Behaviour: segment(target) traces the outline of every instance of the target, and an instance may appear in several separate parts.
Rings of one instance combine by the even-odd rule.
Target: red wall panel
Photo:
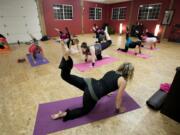
[[[127,26],[129,22],[129,18],[130,12],[131,2],[124,2],[122,3],[118,3],[109,5],[109,15],[110,13],[109,18],[109,22],[110,26],[111,26],[115,29],[116,33],[119,33],[119,26],[121,22],[123,25],[123,32],[127,31],[126,30],[126,26]],[[126,13],[126,19],[124,20],[112,20],[112,15],[111,17],[112,13],[112,9],[116,7],[126,7],[127,8]]]
[[[172,10],[174,10],[174,13],[171,24],[168,26],[167,27],[165,34],[165,38],[168,38],[170,33],[171,33],[171,31],[174,25],[176,24],[180,24],[180,14],[179,16],[180,10],[179,6],[180,4],[180,0],[174,0],[174,4],[173,5]]]
[[[99,26],[101,27],[103,24],[108,22],[108,17],[109,15],[107,11],[108,11],[108,5],[104,4],[96,3],[92,2],[84,1],[84,7],[83,14],[84,30],[85,33],[89,33],[93,32],[91,30],[94,23],[95,25],[95,23]],[[102,20],[90,20],[89,17],[89,8],[93,8],[94,7],[98,7],[102,8]]]
[[[161,24],[162,20],[164,16],[164,13],[169,7],[171,0],[134,0],[133,3],[131,19],[129,20],[131,5],[132,1],[120,3],[112,4],[105,4],[92,2],[84,1],[83,6],[84,4],[83,11],[83,19],[84,33],[92,33],[91,28],[95,22],[98,26],[102,26],[105,22],[109,24],[114,28],[117,33],[119,32],[119,24],[123,22],[123,31],[125,31],[127,23],[128,24],[136,24],[138,15],[139,6],[142,4],[151,4],[160,3],[162,4],[160,12],[159,19],[155,20],[144,20],[139,21],[141,22],[150,30],[148,31],[154,32],[154,31],[156,24]],[[47,34],[50,36],[56,36],[57,34],[54,30],[55,26],[56,27],[63,30],[67,25],[70,30],[70,32],[75,34],[79,34],[82,32],[81,11],[80,0],[44,0],[42,1],[44,16]],[[57,20],[54,18],[53,9],[53,4],[68,4],[73,5],[73,20]],[[178,7],[180,4],[180,0],[174,0],[174,4],[173,8],[175,11],[174,17],[173,17],[171,25],[167,27],[167,29],[165,33],[165,37],[169,37],[167,36],[169,35],[173,25],[179,23],[180,23],[180,19],[178,15],[179,12],[180,14],[180,8]],[[114,8],[115,7],[127,7],[126,19],[124,20],[111,20],[112,8]],[[89,8],[91,8],[92,7],[98,7],[102,8],[102,20],[90,20],[89,17]]]
[[[152,4],[159,3],[163,4],[161,6],[159,18],[156,20],[143,20],[139,22],[142,22],[145,26],[145,27],[149,29],[150,32],[154,32],[154,31],[156,24],[161,24],[164,14],[165,10],[169,8],[169,5],[171,0],[134,0],[133,3],[132,21],[131,24],[136,24],[137,20],[138,21],[137,17],[138,17],[139,6],[145,4]]]
[[[54,28],[64,29],[64,27],[68,26],[68,29],[69,27],[71,33],[76,34],[82,33],[81,32],[81,14],[80,1],[78,0],[44,0],[42,1],[43,6],[43,10],[44,14],[45,23],[47,34],[47,35],[52,36],[57,36],[57,34],[55,30],[54,32]],[[53,9],[53,4],[66,4],[73,5],[73,20],[57,20],[54,18]]]

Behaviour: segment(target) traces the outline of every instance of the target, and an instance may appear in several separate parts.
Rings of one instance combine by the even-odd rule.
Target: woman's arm
[[[126,80],[122,77],[121,76],[118,80],[118,85],[119,87],[118,92],[116,98],[115,105],[116,103],[116,111],[117,109],[120,113],[122,110],[121,111],[122,107],[122,99],[123,93],[126,87]]]
[[[92,58],[92,66],[96,65],[95,64],[96,57],[95,53],[95,49],[93,45],[91,48],[90,46],[90,51]]]
[[[108,31],[107,27],[106,27],[104,32],[106,37],[106,40],[111,40],[111,38],[108,32]]]

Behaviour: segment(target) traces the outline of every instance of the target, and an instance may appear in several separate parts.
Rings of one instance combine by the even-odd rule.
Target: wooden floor
[[[134,80],[128,84],[127,91],[141,107],[140,109],[120,115],[84,125],[52,134],[51,135],[107,135],[180,135],[180,125],[167,117],[158,112],[151,111],[146,105],[146,101],[159,87],[160,83],[165,82],[169,82],[171,83],[175,74],[175,69],[180,63],[180,46],[179,44],[163,41],[158,45],[159,51],[152,51],[143,49],[143,53],[147,53],[153,56],[147,60],[133,56],[116,53],[116,49],[121,45],[123,46],[125,37],[121,37],[117,35],[112,36],[113,41],[113,45],[103,53],[119,58],[119,62],[104,66],[100,68],[96,68],[87,72],[82,73],[73,68],[73,73],[85,77],[91,77],[100,78],[103,74],[109,70],[116,69],[122,63],[126,61],[132,62],[135,67],[135,71]],[[25,58],[28,49],[28,45],[13,45],[11,53],[5,54],[0,54],[0,135],[32,135],[36,118],[37,110],[40,103],[50,102],[79,96],[82,95],[81,91],[64,82],[60,77],[60,72],[58,67],[61,56],[60,46],[52,40],[47,42],[41,43],[46,56],[51,63],[33,68],[27,62],[20,64],[16,63],[18,58]],[[91,34],[79,35],[80,41],[86,41],[91,44],[95,40]],[[74,55],[74,62],[78,62],[83,61],[83,58],[79,55]]]

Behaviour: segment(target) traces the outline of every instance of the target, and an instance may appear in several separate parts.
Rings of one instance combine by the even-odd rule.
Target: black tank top
[[[119,77],[123,76],[121,74],[116,72],[117,71],[110,71],[108,72],[99,80],[92,79],[92,86],[96,95],[99,99],[104,96],[113,91],[117,90],[118,88],[118,81]]]
[[[85,52],[82,53],[86,55],[91,55],[90,51],[90,47],[94,47],[95,49],[95,55],[97,55],[101,54],[102,50],[102,48],[101,44],[98,43],[98,44],[93,45],[89,46],[89,51]]]

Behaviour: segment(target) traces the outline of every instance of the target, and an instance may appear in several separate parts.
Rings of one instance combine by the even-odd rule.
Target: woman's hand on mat
[[[107,94],[107,96],[112,96],[113,94],[113,92],[109,92],[111,93]]]
[[[116,107],[115,112],[117,113],[124,113],[126,110],[126,108],[122,106],[121,107],[117,109]]]
[[[58,113],[50,115],[52,116],[50,117],[54,120],[56,120],[62,118],[66,116],[67,112],[65,112],[59,111]]]

